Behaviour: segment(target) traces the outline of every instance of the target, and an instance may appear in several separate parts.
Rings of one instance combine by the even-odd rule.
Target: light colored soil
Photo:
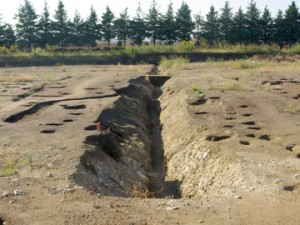
[[[73,66],[25,68],[7,68],[1,70],[2,78],[9,74],[9,79],[0,83],[0,218],[10,224],[138,224],[288,224],[295,225],[300,223],[299,209],[300,205],[300,160],[297,156],[300,152],[300,93],[300,64],[283,62],[279,63],[249,61],[242,67],[240,62],[193,63],[180,68],[173,68],[160,72],[173,76],[162,88],[163,93],[159,98],[161,135],[156,129],[152,135],[157,139],[162,138],[163,143],[156,142],[154,146],[163,145],[166,167],[166,182],[177,183],[181,195],[180,199],[162,198],[125,198],[104,196],[77,185],[69,177],[76,172],[80,159],[86,150],[83,144],[87,136],[97,134],[97,131],[85,130],[88,126],[94,125],[102,111],[112,106],[121,97],[116,95],[116,90],[128,86],[128,80],[145,74],[151,69],[151,65],[141,66]],[[39,102],[41,106],[38,111],[20,118],[11,116],[30,108]],[[41,87],[44,88],[23,98],[22,95],[32,88]],[[35,80],[18,82],[17,77],[26,76]],[[165,169],[154,164],[154,173],[161,173]],[[192,90],[193,85],[203,91],[201,95]],[[160,188],[161,184],[152,184],[154,189]],[[160,156],[159,151],[152,159],[157,160]],[[13,193],[18,190],[23,191],[19,196]],[[3,170],[12,164],[12,170],[7,170]],[[11,100],[19,97],[19,101]]]

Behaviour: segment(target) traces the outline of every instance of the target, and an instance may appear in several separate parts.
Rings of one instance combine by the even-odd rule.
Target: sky
[[[152,1],[153,0],[62,0],[68,13],[69,18],[73,18],[76,9],[84,19],[89,15],[91,6],[93,6],[97,13],[99,18],[100,18],[106,7],[108,5],[115,15],[116,16],[127,7],[132,18],[135,14],[139,1],[141,2],[142,10],[146,14]],[[16,21],[14,17],[21,5],[24,5],[24,0],[0,0],[1,5],[0,10],[0,14],[3,22],[9,23],[15,25]],[[224,5],[226,0],[184,0],[189,6],[192,11],[192,14],[196,14],[201,13],[202,16],[205,16],[209,10],[210,6],[212,5],[219,11]],[[273,17],[275,17],[278,9],[285,11],[293,0],[257,0],[256,3],[257,7],[262,11],[266,5],[272,13]],[[230,5],[233,9],[235,13],[241,5],[244,12],[249,4],[250,0],[229,0]],[[41,14],[43,11],[45,0],[30,0],[35,9],[37,14]],[[47,0],[47,2],[51,16],[53,16],[55,10],[56,10],[59,0]],[[162,1],[156,0],[160,12],[165,12],[170,1],[168,0]],[[182,0],[172,0],[175,13],[182,3]],[[297,7],[300,8],[300,0],[295,0]]]

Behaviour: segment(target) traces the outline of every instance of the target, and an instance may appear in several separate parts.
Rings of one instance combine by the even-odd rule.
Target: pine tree
[[[233,40],[233,43],[237,43],[241,45],[242,44],[246,43],[246,34],[247,30],[246,25],[246,17],[241,7],[240,7],[238,11],[235,14],[233,18],[233,27],[231,35],[231,39]]]
[[[279,9],[276,17],[275,20],[275,28],[274,41],[278,44],[280,48],[284,48],[283,47],[285,43],[286,34],[285,31],[285,24],[283,12],[280,10]]]
[[[54,44],[62,46],[66,46],[68,43],[69,36],[69,32],[68,19],[67,12],[65,9],[65,7],[62,1],[60,0],[57,8],[55,11],[53,26],[54,40]]]
[[[137,44],[138,46],[142,45],[143,42],[146,36],[145,22],[142,16],[142,10],[139,1],[138,7],[136,12],[136,16],[130,22],[130,36],[134,44]]]
[[[204,19],[201,15],[200,12],[199,14],[195,14],[194,17],[195,25],[195,29],[193,33],[194,38],[197,40],[196,43],[197,46],[200,46],[201,39],[204,31],[203,32]]]
[[[261,35],[260,16],[260,12],[256,5],[256,2],[253,1],[255,0],[251,0],[248,7],[247,6],[246,19],[246,26],[247,30],[246,37],[248,43],[250,43],[259,44]]]
[[[39,19],[37,27],[38,27],[38,42],[40,46],[40,47],[44,48],[46,45],[47,44],[52,44],[53,42],[53,40],[51,32],[52,30],[50,16],[48,8],[46,1],[45,3],[44,10],[42,14]]]
[[[122,41],[124,48],[126,48],[126,42],[129,36],[130,28],[130,22],[128,12],[128,8],[127,8],[122,12],[120,13],[119,18],[117,18],[114,22],[114,29],[116,33],[116,36],[119,41]]]
[[[160,25],[160,31],[159,35],[160,39],[167,42],[169,46],[170,45],[173,44],[176,40],[176,29],[177,31],[176,25],[173,7],[173,3],[171,1],[168,6],[168,8],[165,14],[161,16]]]
[[[203,29],[203,36],[208,42],[211,48],[212,47],[214,46],[214,43],[218,42],[219,38],[219,32],[220,34],[219,28],[218,13],[215,9],[213,5],[212,7],[211,5],[210,10],[206,16],[206,21],[204,22]]]
[[[297,7],[295,2],[293,0],[290,6],[289,4],[289,6],[285,13],[284,21],[286,29],[285,31],[286,33],[286,40],[287,42],[290,46],[300,41],[300,17],[299,10]]]
[[[220,38],[221,40],[226,42],[227,43],[231,43],[232,41],[232,28],[233,16],[232,9],[229,5],[229,3],[230,2],[226,1],[224,6],[225,7],[221,9],[221,14],[219,19],[220,31]]]
[[[80,46],[84,45],[84,21],[78,11],[76,9],[73,20],[69,22],[69,30],[70,28],[69,34],[70,38],[69,43],[76,46]]]
[[[160,29],[160,14],[157,8],[157,4],[155,0],[152,0],[152,3],[150,7],[147,15],[145,19],[146,26],[147,30],[147,37],[151,38],[154,45],[156,45],[156,42],[159,35]]]
[[[34,8],[29,0],[24,0],[24,5],[21,5],[16,15],[16,19],[18,19],[18,21],[16,25],[17,43],[18,43],[20,47],[27,48],[35,47],[34,46],[37,41],[37,15]]]
[[[102,33],[104,38],[107,42],[108,43],[108,47],[110,47],[110,43],[111,41],[115,36],[113,27],[114,15],[113,13],[108,6],[107,6],[105,11],[102,16]]]
[[[15,38],[14,31],[11,25],[6,23],[3,23],[1,17],[1,13],[0,16],[0,46],[4,46],[8,48],[12,46],[15,42]]]
[[[270,12],[267,7],[265,7],[261,18],[261,28],[262,34],[261,38],[264,44],[271,44],[272,40],[273,40],[274,30],[274,22]]]
[[[98,22],[98,17],[93,7],[91,7],[90,12],[90,14],[88,18],[84,24],[84,37],[85,43],[92,47],[96,46],[96,41],[101,39],[101,28],[99,23]]]
[[[192,22],[191,11],[188,5],[184,2],[182,2],[182,4],[180,8],[178,10],[176,14],[176,18],[177,34],[178,39],[182,41],[189,41],[191,40],[191,36],[195,27],[195,25],[193,21]]]

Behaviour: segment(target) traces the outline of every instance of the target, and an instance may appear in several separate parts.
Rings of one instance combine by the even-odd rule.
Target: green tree
[[[204,19],[201,15],[200,12],[199,14],[195,14],[194,17],[195,25],[195,29],[193,33],[194,38],[198,41],[196,41],[197,46],[200,46],[201,38],[202,40],[203,31]]]
[[[261,35],[260,16],[260,12],[256,5],[256,2],[253,0],[251,0],[248,7],[247,6],[246,19],[246,29],[247,27],[246,38],[248,43],[252,43],[259,44]]]
[[[69,43],[76,46],[81,46],[85,44],[84,41],[84,21],[78,11],[76,10],[72,21],[69,22],[69,34],[70,38]]]
[[[183,2],[182,2],[181,6],[178,10],[176,14],[176,18],[177,34],[178,39],[182,41],[187,41],[191,40],[191,36],[195,27],[195,25],[193,21],[192,22],[191,11],[187,3]]]
[[[283,48],[283,47],[285,43],[286,34],[285,33],[285,25],[284,16],[282,10],[278,10],[278,12],[275,19],[275,28],[274,39],[275,43],[276,43],[281,47],[279,48]]]
[[[213,5],[212,7],[211,5],[210,10],[206,16],[206,21],[204,22],[203,29],[203,36],[208,42],[211,48],[212,47],[213,47],[216,42],[218,42],[219,38],[220,30],[219,28],[218,13],[215,9]]]
[[[4,46],[9,48],[10,47],[15,43],[15,38],[14,31],[11,25],[6,23],[3,23],[0,14],[0,46]]]
[[[139,1],[138,6],[136,13],[136,16],[130,22],[130,36],[134,44],[136,44],[139,46],[142,44],[146,36],[145,22],[142,16],[142,10]]]
[[[101,39],[101,27],[99,23],[98,22],[98,17],[93,7],[91,7],[90,12],[90,14],[88,18],[84,24],[84,34],[85,43],[92,47],[96,46],[96,41]]]
[[[161,16],[160,25],[160,31],[159,35],[160,39],[167,42],[169,46],[170,45],[173,44],[176,40],[176,31],[177,29],[176,24],[173,7],[173,3],[171,1],[168,6],[168,8],[165,14]]]
[[[122,41],[124,48],[126,48],[126,42],[129,36],[130,28],[130,22],[128,12],[128,8],[127,8],[122,12],[120,13],[119,18],[117,18],[114,22],[114,29],[116,33],[116,36],[119,41]]]
[[[220,30],[219,28],[220,34],[220,38],[221,40],[226,42],[227,43],[231,43],[232,41],[232,30],[233,16],[232,9],[229,5],[229,3],[230,2],[226,1],[224,6],[221,10],[221,14],[219,20]]]
[[[43,48],[47,45],[45,44],[52,44],[53,40],[51,31],[52,31],[50,16],[47,4],[45,1],[45,7],[44,5],[43,13],[41,14],[37,25],[38,29],[38,41],[39,45]]]
[[[65,9],[65,7],[62,1],[60,0],[57,8],[55,11],[53,25],[54,44],[62,46],[66,46],[68,43],[69,36],[69,32],[68,19],[67,12]]]
[[[270,12],[267,7],[265,7],[261,18],[261,29],[262,35],[261,33],[261,38],[264,44],[271,44],[272,40],[273,40],[274,30],[274,22]]]
[[[34,47],[37,41],[37,15],[33,6],[29,0],[24,0],[24,5],[21,5],[15,17],[18,21],[16,25],[17,42],[19,46],[25,48],[29,48]]]
[[[151,38],[152,41],[155,46],[156,44],[156,42],[159,35],[160,29],[160,14],[157,8],[157,4],[155,0],[152,0],[152,3],[150,7],[147,15],[145,19],[145,21],[147,32],[147,37]]]
[[[102,33],[104,38],[107,42],[108,43],[108,47],[110,47],[111,40],[115,37],[113,26],[114,16],[113,12],[112,12],[108,6],[106,6],[106,11],[103,13],[102,18]]]
[[[240,7],[233,17],[233,27],[231,35],[232,36],[231,38],[233,42],[233,43],[244,44],[246,41],[246,34],[247,30],[246,25],[246,17],[241,7]]]
[[[289,6],[285,13],[284,21],[286,29],[285,31],[286,36],[286,40],[287,42],[290,46],[300,41],[300,17],[299,10],[296,5],[295,1],[292,1],[291,5],[289,5]]]

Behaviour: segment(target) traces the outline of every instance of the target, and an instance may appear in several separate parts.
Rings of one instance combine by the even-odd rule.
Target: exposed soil
[[[21,68],[6,68],[1,71],[10,78],[0,84],[0,179],[0,224],[138,224],[296,224],[300,223],[299,209],[300,205],[300,101],[299,62],[287,63],[263,63],[255,61],[253,67],[243,69],[231,62],[205,63],[192,63],[181,68],[159,69],[162,73],[172,76],[160,87],[151,85],[145,75],[154,68],[150,65],[128,66],[76,66]],[[20,81],[22,76],[32,77],[36,79]],[[203,94],[193,91],[193,87],[198,87]]]

